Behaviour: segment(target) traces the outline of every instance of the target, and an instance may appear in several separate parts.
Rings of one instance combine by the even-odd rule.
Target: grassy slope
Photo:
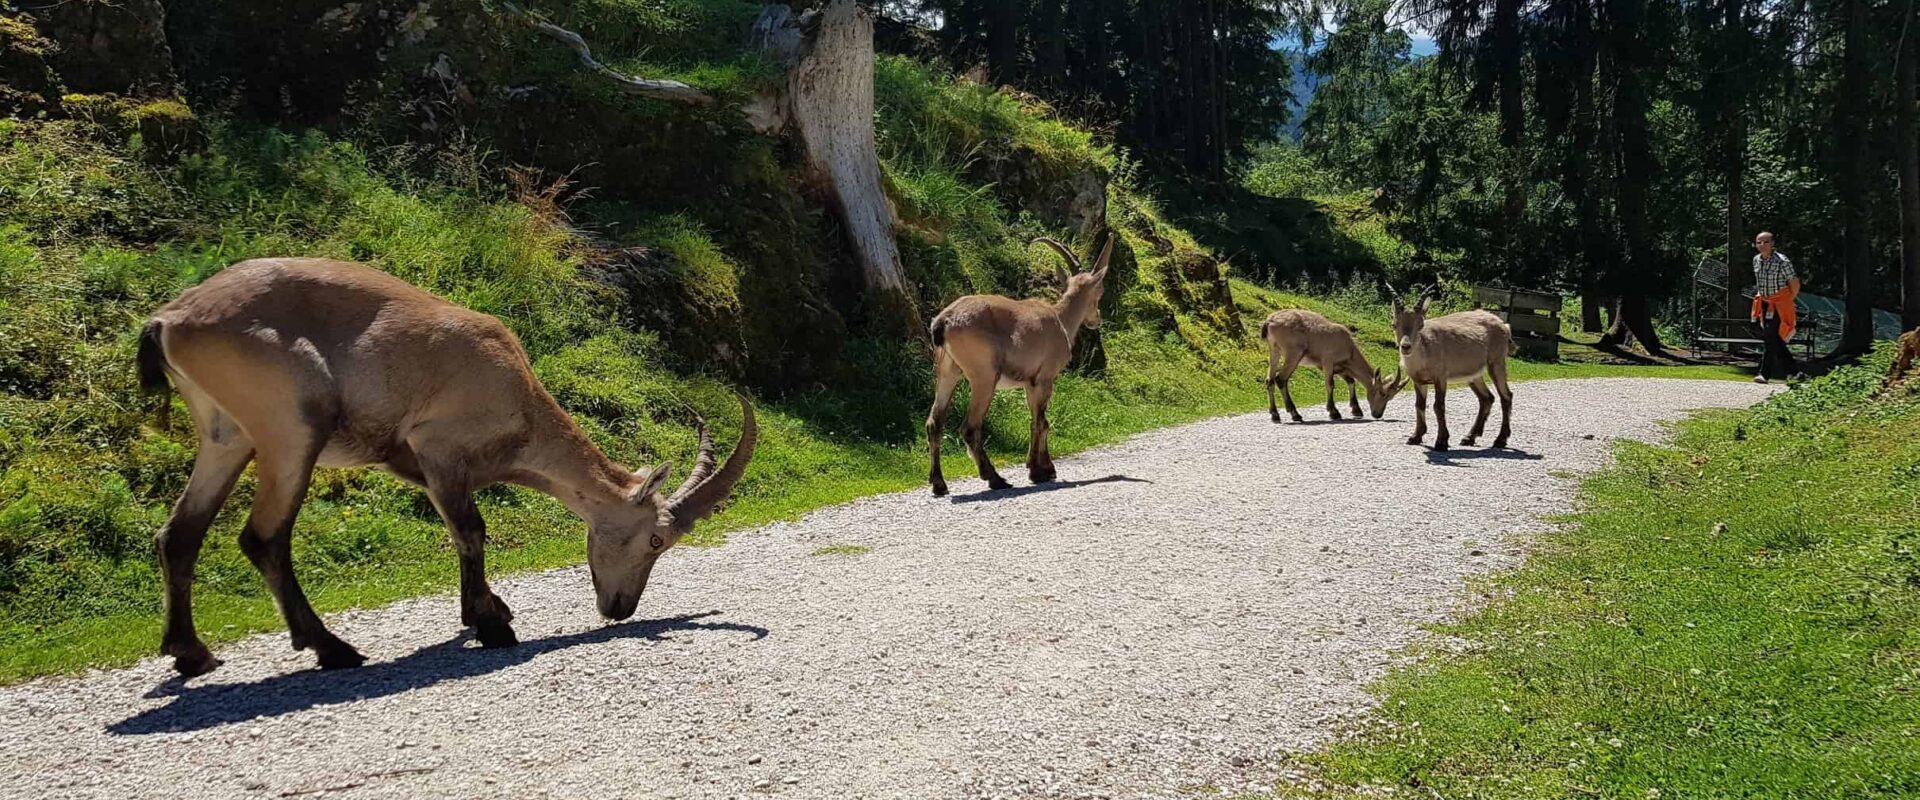
[[[1920,791],[1920,540],[1913,521],[1920,508],[1920,394],[1864,403],[1885,358],[1867,367],[1842,371],[1748,411],[1713,414],[1682,424],[1674,446],[1623,445],[1620,464],[1586,481],[1584,507],[1563,531],[1540,540],[1528,565],[1483,587],[1498,600],[1466,619],[1437,629],[1467,647],[1392,673],[1378,688],[1384,703],[1375,725],[1313,760],[1322,782],[1283,789],[1283,796],[1375,795],[1384,787],[1443,797],[1912,797]]]
[[[214,127],[211,145],[177,164],[154,158],[142,143],[79,123],[0,123],[0,681],[130,661],[150,652],[158,637],[158,584],[148,543],[189,473],[191,432],[145,430],[148,407],[131,394],[131,335],[151,308],[234,260],[259,255],[325,255],[366,261],[508,322],[525,342],[541,377],[603,447],[624,464],[686,458],[693,442],[688,411],[703,410],[728,438],[738,425],[724,386],[699,376],[650,335],[623,323],[624,308],[578,277],[579,242],[540,205],[515,203],[484,158],[457,152],[369,151],[316,134]],[[909,224],[904,256],[935,302],[967,291],[1045,292],[1051,254],[1019,244],[1045,228],[970,177],[983,154],[1018,146],[1048,170],[1125,167],[1087,135],[1014,98],[959,83],[903,59],[881,60],[879,135],[888,173]],[[1056,399],[1054,448],[1062,455],[1158,426],[1261,407],[1264,358],[1252,341],[1166,303],[1168,274],[1138,230],[1147,226],[1186,249],[1192,238],[1162,220],[1152,200],[1120,179],[1109,198],[1141,262],[1104,331],[1107,371],[1064,379]],[[848,349],[864,380],[765,403],[763,444],[733,506],[698,532],[697,541],[871,493],[912,488],[925,480],[924,451],[917,435],[931,380],[923,354],[894,342],[855,341]],[[323,472],[300,519],[296,557],[315,606],[327,611],[448,589],[456,577],[447,537],[418,492],[376,472]],[[257,576],[232,544],[252,488],[245,480],[209,539],[196,588],[196,611],[206,638],[222,642],[281,624]],[[489,566],[497,573],[577,563],[583,555],[582,526],[548,498],[512,488],[482,497],[492,536]],[[634,226],[637,241],[669,250],[690,273],[724,277],[746,268],[693,221],[672,213]],[[1380,307],[1362,298],[1325,303],[1236,281],[1234,297],[1249,322],[1282,305],[1315,306],[1357,327],[1383,364],[1389,338]],[[1025,408],[1001,401],[990,419],[990,444],[998,458],[1018,461],[1025,444]],[[1518,366],[1520,378],[1622,373],[1617,369],[1578,364]],[[1318,402],[1318,376],[1302,371],[1294,389],[1303,408]],[[1649,374],[1734,376],[1724,369],[1652,369]],[[948,474],[969,474],[961,448],[948,448]]]

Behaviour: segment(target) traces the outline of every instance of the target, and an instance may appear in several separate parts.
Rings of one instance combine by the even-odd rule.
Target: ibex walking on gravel
[[[1301,363],[1317,367],[1323,374],[1326,390],[1326,406],[1330,419],[1341,419],[1336,407],[1335,380],[1343,377],[1349,390],[1349,407],[1355,419],[1363,417],[1357,398],[1356,380],[1366,382],[1370,412],[1376,420],[1382,416],[1387,404],[1407,384],[1398,373],[1389,376],[1369,364],[1351,330],[1320,314],[1302,309],[1284,309],[1272,313],[1262,325],[1261,334],[1269,349],[1269,372],[1266,383],[1271,420],[1277,423],[1282,421],[1274,401],[1275,387],[1279,388],[1287,410],[1295,422],[1303,421],[1291,396],[1288,381]]]
[[[697,467],[670,499],[660,495],[670,464],[637,473],[613,463],[596,447],[535,378],[521,344],[498,319],[459,307],[368,266],[317,259],[263,259],[237,263],[159,309],[141,332],[137,365],[144,390],[165,394],[169,378],[190,409],[200,443],[189,484],[155,543],[165,580],[164,649],[184,676],[205,673],[219,664],[195,632],[189,597],[204,534],[250,460],[257,464],[258,488],[239,546],[264,577],[288,624],[294,648],[313,650],[323,668],[358,666],[365,657],[329,632],[304,596],[292,570],[291,533],[315,466],[378,465],[422,487],[450,529],[460,563],[462,620],[487,648],[516,645],[511,612],[487,585],[483,564],[485,529],[472,492],[500,481],[524,485],[554,496],[588,523],[588,558],[600,613],[615,620],[631,617],[657,559],[728,496],[747,466],[757,438],[754,414],[744,398],[741,442],[717,472],[704,422]]]
[[[1494,398],[1485,381],[1490,376],[1499,395],[1502,414],[1501,428],[1492,446],[1499,449],[1508,445],[1512,396],[1508,385],[1507,362],[1512,340],[1510,327],[1493,313],[1482,310],[1467,311],[1427,320],[1428,299],[1423,299],[1410,311],[1397,299],[1394,304],[1394,327],[1402,370],[1413,383],[1416,393],[1416,429],[1407,444],[1420,444],[1426,431],[1427,386],[1433,386],[1435,416],[1438,428],[1434,450],[1447,450],[1450,444],[1445,414],[1445,394],[1449,380],[1466,380],[1480,402],[1476,422],[1461,444],[1471,446],[1483,432]]]
[[[1029,475],[1034,484],[1050,481],[1057,477],[1048,448],[1047,409],[1058,375],[1071,357],[1075,336],[1080,328],[1098,329],[1101,320],[1098,308],[1114,244],[1110,235],[1093,267],[1083,272],[1073,251],[1051,238],[1036,239],[1056,250],[1066,262],[1059,268],[1064,287],[1059,301],[1052,303],[1037,299],[1017,300],[995,295],[973,295],[960,298],[941,311],[930,324],[936,370],[935,398],[926,423],[931,458],[930,479],[935,497],[948,493],[940,461],[942,424],[957,385],[964,376],[971,387],[971,398],[961,435],[982,476],[994,490],[1011,486],[996,471],[984,448],[984,419],[997,388],[1024,388],[1032,417],[1028,461]]]

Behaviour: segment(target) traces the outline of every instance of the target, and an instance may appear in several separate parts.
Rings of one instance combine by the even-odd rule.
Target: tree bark
[[[1581,330],[1585,333],[1599,333],[1605,330],[1601,315],[1602,311],[1601,307],[1603,300],[1594,292],[1587,290],[1580,293],[1581,310]]]
[[[1744,106],[1745,97],[1739,92],[1738,80],[1721,80],[1718,84],[1724,109],[1723,173],[1727,192],[1726,243],[1727,284],[1724,290],[1725,318],[1736,319],[1745,317],[1750,309],[1743,291],[1742,268],[1750,262],[1743,218],[1744,156],[1746,133]],[[1728,40],[1725,53],[1736,58],[1745,50],[1746,40],[1743,13],[1745,0],[1726,0],[1725,36]]]
[[[1503,212],[1504,229],[1501,233],[1501,257],[1508,262],[1505,266],[1510,270],[1514,267],[1515,251],[1526,214],[1525,180],[1527,176],[1525,152],[1525,114],[1522,96],[1522,49],[1519,37],[1520,0],[1496,0],[1492,25],[1499,92],[1500,139],[1506,154],[1506,162],[1503,166]]]
[[[1612,329],[1600,340],[1603,346],[1624,347],[1630,333],[1650,355],[1665,354],[1652,321],[1648,294],[1658,258],[1649,217],[1649,187],[1657,177],[1658,167],[1652,147],[1648,119],[1650,103],[1647,82],[1651,78],[1640,57],[1645,0],[1614,0],[1608,4],[1612,13],[1607,34],[1614,82],[1614,123],[1618,140],[1621,175],[1616,184],[1616,209],[1627,251],[1625,267],[1611,270],[1610,293],[1621,299]]]
[[[1843,258],[1846,292],[1845,319],[1840,346],[1842,352],[1864,352],[1872,343],[1872,300],[1867,203],[1869,153],[1864,105],[1869,101],[1866,48],[1867,0],[1845,0],[1843,4],[1844,24],[1844,52],[1841,78],[1837,94],[1838,114],[1835,139],[1841,161],[1837,184],[1843,239]]]
[[[987,37],[989,69],[995,85],[1007,85],[1017,82],[1019,62],[1019,14],[1020,0],[987,0]]]
[[[862,268],[869,291],[880,294],[910,317],[913,306],[894,235],[896,217],[883,187],[874,134],[874,61],[872,17],[853,0],[833,0],[823,9],[794,18],[781,6],[768,6],[755,30],[780,54],[787,67],[787,106],[801,139],[808,168],[829,191]]]
[[[1920,21],[1912,11],[1917,7],[1910,2],[1897,54],[1896,117],[1896,133],[1893,139],[1896,148],[1900,179],[1902,244],[1902,328],[1909,331],[1920,327],[1920,128],[1916,127],[1916,103],[1920,103],[1916,85],[1920,80],[1920,42],[1914,41],[1920,34]]]

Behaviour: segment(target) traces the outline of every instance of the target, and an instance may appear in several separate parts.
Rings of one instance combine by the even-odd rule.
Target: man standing
[[[1774,250],[1774,236],[1764,231],[1756,235],[1755,246],[1758,251],[1752,262],[1755,284],[1751,320],[1762,328],[1763,355],[1755,383],[1767,383],[1770,377],[1785,377],[1797,370],[1797,365],[1785,343],[1792,337],[1797,321],[1795,299],[1800,291],[1801,283],[1790,260]]]

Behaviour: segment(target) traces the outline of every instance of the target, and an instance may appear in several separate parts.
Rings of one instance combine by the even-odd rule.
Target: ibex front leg
[[[1050,423],[1047,417],[1047,411],[1054,388],[1054,383],[1038,383],[1026,392],[1032,419],[1028,460],[1027,464],[1031,481],[1036,484],[1051,482],[1056,478],[1056,473],[1050,454],[1049,443]]]
[[[1407,440],[1407,444],[1414,445],[1421,444],[1426,433],[1426,418],[1428,399],[1428,389],[1425,384],[1415,383],[1416,425],[1413,435]]]
[[[509,608],[490,588],[486,580],[484,562],[485,524],[470,493],[459,481],[428,473],[429,498],[449,528],[459,557],[462,624],[474,629],[476,637],[486,648],[510,647],[519,643],[510,625],[513,616]]]

